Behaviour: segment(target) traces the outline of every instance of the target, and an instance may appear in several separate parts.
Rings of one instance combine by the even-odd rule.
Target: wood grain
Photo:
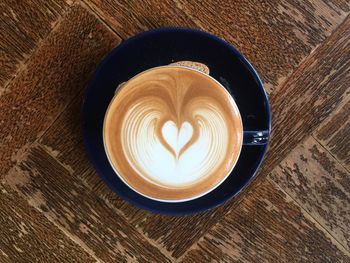
[[[350,172],[350,108],[350,74],[347,80],[349,86],[346,97],[348,101],[344,105],[340,105],[337,110],[334,110],[330,116],[322,123],[315,133],[315,137],[341,162],[346,169]]]
[[[15,74],[18,68],[28,57],[33,51],[41,40],[45,38],[50,31],[53,25],[65,11],[70,1],[59,0],[39,1],[41,0],[26,1],[2,0],[0,3],[1,16],[0,17],[0,63],[1,67],[0,76],[0,95],[4,90],[1,89]]]
[[[83,0],[91,6],[93,10],[100,15],[103,20],[108,24],[124,39],[146,30],[161,27],[169,27],[174,26],[187,27],[191,27],[195,28],[198,27],[183,11],[178,8],[176,2],[172,0],[148,0],[144,1],[136,0],[138,1],[118,0],[119,1],[111,0]]]
[[[269,91],[273,91],[310,52],[328,36],[345,17],[350,10],[350,4],[347,0],[339,1],[310,1],[306,0],[300,1],[287,0],[279,1],[240,0],[236,1],[210,0],[198,1],[177,0],[184,11],[197,21],[202,28],[223,38],[237,46],[253,63],[260,73]]]
[[[282,87],[275,93],[271,95],[270,100],[272,108],[272,132],[270,148],[264,167],[263,173],[268,174],[291,150],[297,146],[297,144],[310,135],[331,113],[335,109],[341,106],[347,99],[349,93],[350,67],[350,25],[350,16],[344,22],[325,43],[316,50],[309,59],[302,64],[290,77]]]
[[[21,158],[21,153],[25,151],[26,147],[36,140],[55,119],[79,90],[83,89],[92,72],[100,61],[120,40],[95,17],[80,6],[74,6],[63,20],[44,42],[31,58],[26,67],[8,86],[7,92],[0,97],[0,142],[0,176],[4,175],[11,165]]]
[[[207,232],[214,225],[232,208],[232,203],[228,203],[217,208],[206,212],[194,215],[178,217],[166,216],[155,214],[136,208],[125,202],[123,202],[122,206],[119,208],[128,219],[131,224],[137,227],[150,238],[154,240],[162,247],[163,247],[169,251],[173,257],[178,258],[181,256]],[[113,198],[106,199],[108,203],[115,203],[111,192],[109,195]],[[106,193],[110,192],[109,190],[105,192]],[[120,200],[119,202],[116,204],[120,204]]]
[[[270,177],[288,193],[294,199],[305,209],[340,242],[350,251],[350,186],[349,173],[314,139],[311,137],[295,149],[288,156],[272,173]]]
[[[124,38],[143,30],[164,26],[180,26],[197,27],[222,37],[240,49],[253,63],[261,74],[269,91],[273,91],[299,63],[343,21],[350,9],[350,4],[347,0],[333,1],[294,1],[290,0],[278,1],[262,1],[248,0],[232,1],[212,0],[198,1],[176,0],[158,1],[154,0],[138,1],[90,0],[85,1],[93,3],[94,9]]]
[[[316,227],[315,223],[302,213],[299,207],[282,192],[274,187],[271,183],[265,181],[260,187],[245,199],[237,209],[231,210],[231,212],[202,238],[200,242],[191,250],[187,253],[181,262],[294,262],[349,262],[350,258],[336,247],[329,238],[327,238],[321,230]]]
[[[84,92],[80,91],[58,118],[42,136],[39,141],[48,152],[58,160],[73,174],[81,178],[86,170],[91,170],[92,166],[86,155],[85,146],[84,148],[81,126],[81,112],[84,96]]]
[[[94,258],[89,255],[79,247],[53,224],[46,219],[45,216],[32,207],[20,196],[8,186],[0,184],[0,250],[0,262],[17,262],[15,263],[26,262],[97,262]]]
[[[139,233],[122,217],[112,209],[111,209],[91,191],[83,185],[79,179],[72,175],[41,147],[37,147],[29,150],[28,156],[17,166],[13,168],[5,178],[5,182],[24,196],[32,206],[36,207],[41,212],[51,221],[58,225],[65,231],[75,239],[78,244],[91,250],[97,257],[105,262],[125,262],[136,261],[169,262],[168,258],[152,245]]]

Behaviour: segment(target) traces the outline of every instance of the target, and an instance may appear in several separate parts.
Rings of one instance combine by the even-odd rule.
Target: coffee
[[[208,75],[189,68],[174,66],[165,66],[148,70],[134,77],[119,88],[110,104],[105,117],[103,133],[106,152],[112,166],[121,179],[134,190],[148,197],[159,200],[170,201],[188,200],[203,195],[217,186],[226,178],[233,168],[239,156],[242,144],[242,122],[237,106],[228,92],[216,81]]]

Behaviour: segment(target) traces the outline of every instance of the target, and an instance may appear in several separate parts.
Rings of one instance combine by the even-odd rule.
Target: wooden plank
[[[160,1],[154,0],[140,1],[86,0],[92,2],[95,10],[124,38],[143,30],[165,26],[182,26],[197,27],[215,34],[225,39],[240,49],[253,63],[261,74],[269,91],[273,91],[310,52],[319,44],[343,21],[350,9],[350,4],[348,0],[298,1],[289,0],[277,1],[251,1],[241,0],[237,1],[209,0],[197,1],[175,0]]]
[[[274,187],[270,182],[266,181],[244,200],[239,207],[233,210],[201,239],[183,258],[182,262],[294,262],[349,262],[350,257],[340,250],[334,244],[315,224],[307,215],[303,214],[299,207],[282,192]]]
[[[82,262],[97,262],[94,258],[88,254],[80,247],[69,238],[35,209],[28,205],[27,201],[20,196],[8,186],[0,184],[0,250],[0,262]]]
[[[310,137],[290,153],[284,161],[271,173],[270,177],[278,184],[295,200],[338,240],[345,247],[350,251],[350,193],[349,174],[314,138]]]
[[[119,209],[121,210],[128,219],[131,224],[136,226],[150,238],[156,241],[160,245],[169,251],[173,257],[178,258],[181,256],[209,230],[232,208],[232,203],[229,203],[207,212],[189,216],[176,217],[172,216],[166,216],[150,213],[132,206],[126,202],[123,202]],[[107,198],[106,200],[116,206],[121,203],[118,199],[117,205],[115,205],[115,198]],[[109,190],[105,192],[112,196]]]
[[[175,217],[156,215],[136,208],[121,199],[106,186],[99,177],[92,167],[86,156],[82,140],[80,126],[80,114],[71,114],[79,112],[83,98],[81,93],[47,131],[43,136],[40,141],[44,148],[57,158],[73,175],[78,177],[86,183],[94,193],[103,199],[111,207],[118,210],[128,219],[128,223],[136,227],[146,234],[149,238],[168,251],[175,257],[179,257],[222,217],[231,207],[231,203],[222,207],[198,215],[183,217]]]
[[[237,46],[253,63],[260,73],[269,92],[274,91],[311,51],[319,44],[343,21],[350,9],[350,4],[347,0],[337,1],[311,1],[307,0],[299,1],[288,0],[278,1],[251,1],[241,0],[237,1],[209,0],[189,3],[185,0],[174,0],[179,2],[185,12],[198,22],[202,28],[211,32],[223,38]]]
[[[79,179],[71,174],[41,147],[37,147],[29,150],[28,154],[19,165],[11,169],[5,178],[5,182],[24,196],[29,202],[33,206],[39,210],[51,221],[58,225],[81,244],[94,252],[96,256],[105,262],[127,262],[134,261],[169,262],[170,260],[165,256],[155,247],[149,243],[146,239],[121,216],[108,206],[91,191],[83,185]]]
[[[92,190],[100,197],[115,208],[121,209],[125,204],[125,202],[109,189],[105,183],[99,178],[86,154],[86,150],[83,141],[81,126],[81,112],[84,96],[84,92],[80,92],[72,101],[52,125],[46,131],[39,140],[40,145],[52,156],[57,160],[73,175],[79,178]]]
[[[13,163],[21,158],[21,152],[25,151],[26,147],[36,140],[55,119],[78,91],[84,88],[91,74],[101,60],[120,40],[95,17],[80,6],[74,6],[67,15],[43,43],[27,64],[25,69],[8,85],[8,91],[0,97],[0,142],[0,176],[4,175]]]
[[[66,9],[70,1],[59,0],[39,1],[41,0],[25,1],[3,0],[0,3],[1,16],[0,17],[0,61],[1,67],[0,76],[0,96],[3,91],[1,89],[13,77],[20,66],[28,57],[43,38],[50,32],[52,27]]]
[[[309,59],[302,64],[290,77],[282,87],[277,92],[272,94],[270,98],[272,109],[272,132],[270,148],[262,173],[267,174],[286,157],[288,153],[299,144],[303,140],[313,133],[317,128],[334,110],[342,106],[347,99],[349,94],[350,64],[350,23],[350,16],[344,22],[325,43],[316,50]]]
[[[103,20],[104,20],[124,39],[146,30],[155,28],[171,26],[190,27],[199,27],[180,9],[179,9],[176,2],[171,0],[161,0],[163,1],[155,0],[136,1],[120,0],[116,1],[110,0],[86,0],[85,2],[90,5],[93,10],[100,15]]]
[[[348,171],[350,171],[350,112],[350,87],[347,93],[347,102],[343,105],[339,106],[337,110],[334,110],[330,116],[322,123],[315,133],[315,137],[339,160]],[[346,82],[350,83],[350,76]]]
[[[91,165],[86,155],[85,149],[83,144],[83,140],[81,128],[81,112],[84,94],[81,90],[59,117],[39,140],[39,141],[50,154],[56,158],[72,173],[77,176],[81,176],[87,169],[91,169]]]

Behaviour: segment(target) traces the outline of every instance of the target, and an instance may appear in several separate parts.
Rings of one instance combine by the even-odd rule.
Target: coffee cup
[[[185,61],[181,61],[173,64],[152,68],[140,73],[118,86],[115,94],[109,105],[104,118],[103,131],[104,148],[110,164],[115,172],[123,182],[136,192],[148,198],[163,202],[183,202],[198,198],[217,188],[230,175],[238,160],[243,145],[258,145],[267,143],[269,131],[244,131],[241,115],[234,99],[221,83],[209,75],[209,67],[201,63]]]

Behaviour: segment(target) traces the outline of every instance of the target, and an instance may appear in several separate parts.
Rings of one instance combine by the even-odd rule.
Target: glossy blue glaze
[[[219,206],[239,193],[255,175],[265,155],[268,145],[244,145],[238,162],[231,174],[220,186],[208,194],[200,198],[186,202],[174,203],[158,202],[142,196],[132,190],[120,180],[111,167],[104,151],[102,136],[102,129],[105,112],[118,84],[149,68],[163,65],[182,60],[196,61],[206,64],[210,69],[210,75],[219,81],[228,90],[235,100],[240,110],[245,130],[264,130],[271,132],[271,119],[268,98],[261,81],[256,71],[242,54],[231,45],[215,36],[198,30],[183,28],[161,28],[136,35],[119,45],[103,60],[94,74],[87,88],[82,113],[83,135],[88,155],[99,175],[109,186],[115,192],[121,197],[136,206],[153,212],[171,215],[183,215],[201,212]]]

